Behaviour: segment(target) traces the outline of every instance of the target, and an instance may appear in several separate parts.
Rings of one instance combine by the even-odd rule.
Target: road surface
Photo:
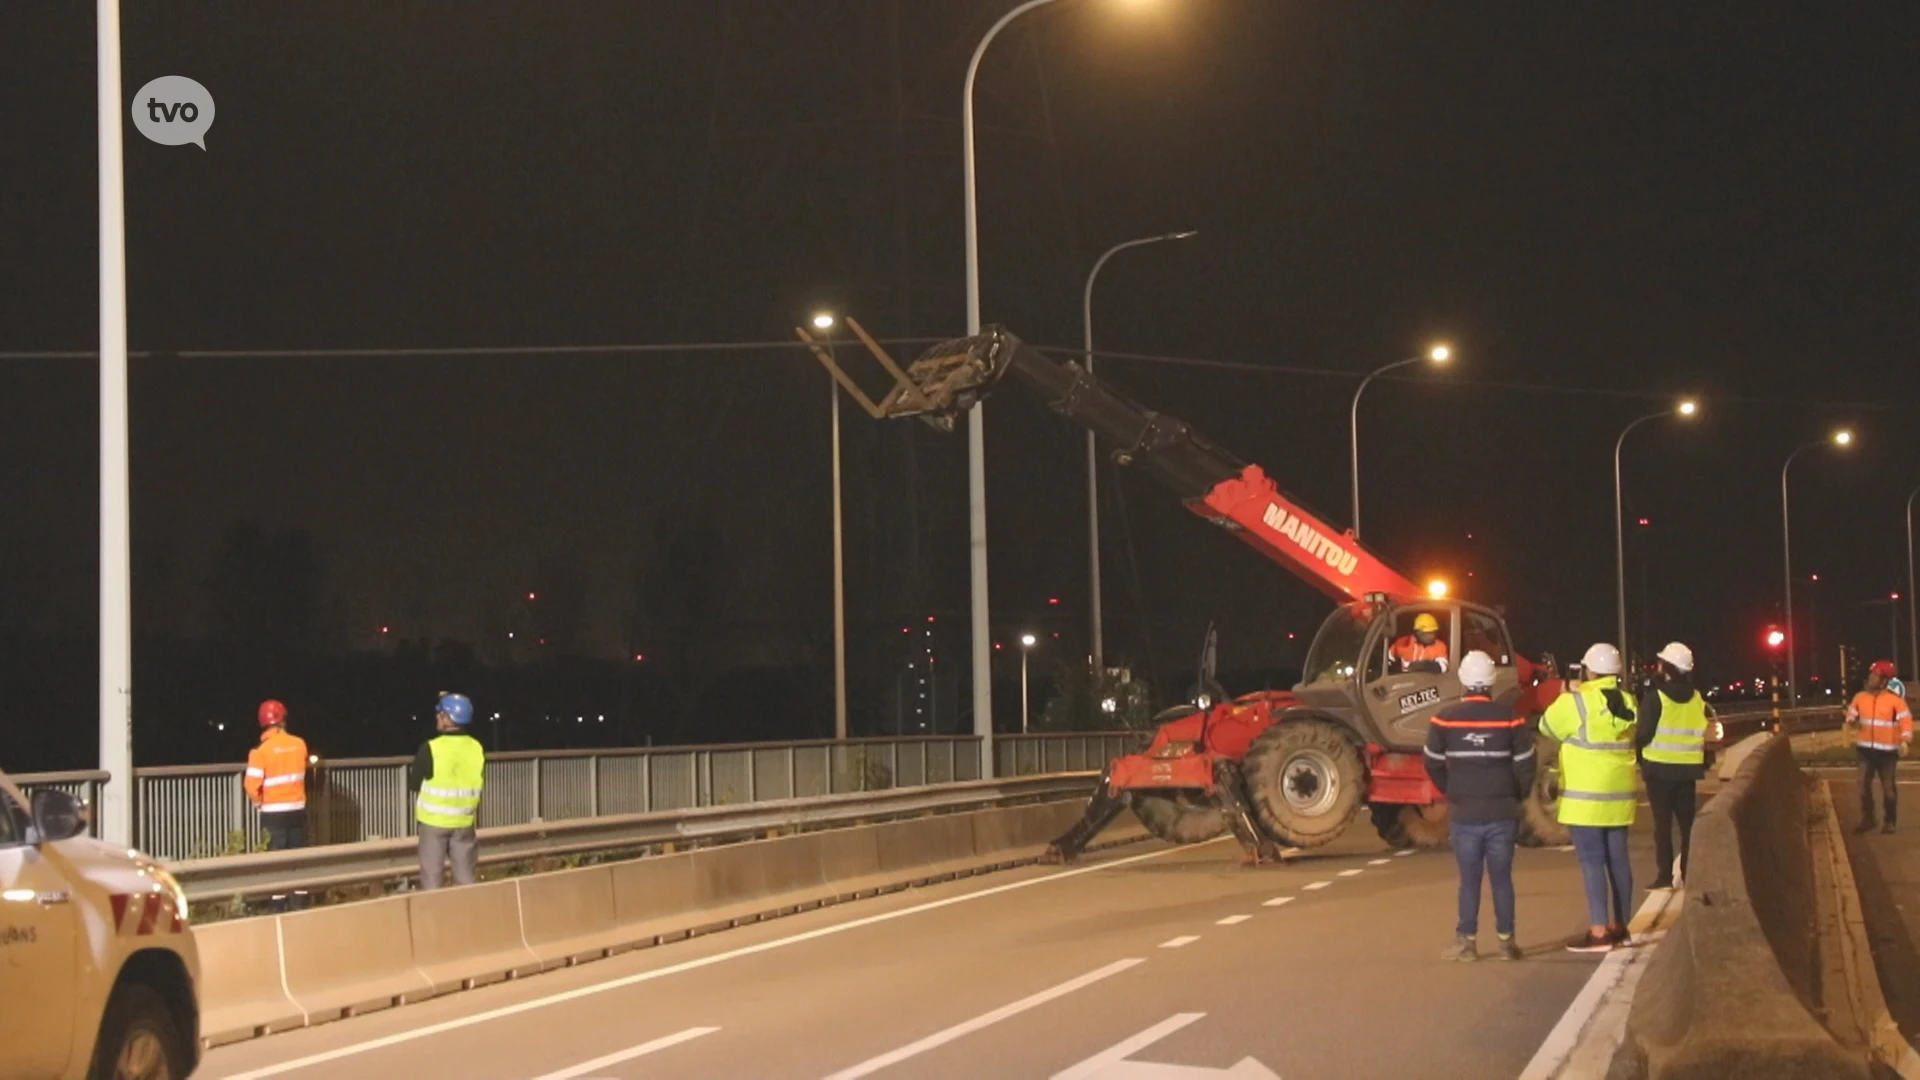
[[[1162,1078],[1518,1077],[1597,967],[1598,958],[1566,953],[1560,946],[1586,922],[1577,866],[1567,850],[1522,850],[1516,870],[1524,961],[1457,964],[1438,959],[1452,934],[1455,868],[1448,852],[1395,853],[1358,825],[1339,844],[1280,868],[1240,869],[1230,840],[1184,848],[1134,844],[1070,868],[1030,867],[846,904],[213,1051],[198,1075],[217,1078],[440,1077],[529,1080],[706,1076],[850,1080],[856,1076]],[[1490,904],[1483,914],[1483,952],[1492,949]],[[1649,870],[1650,854],[1636,849],[1636,870]]]

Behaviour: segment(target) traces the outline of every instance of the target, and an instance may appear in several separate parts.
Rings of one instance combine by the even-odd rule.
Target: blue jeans
[[[1598,926],[1627,925],[1631,917],[1632,874],[1628,857],[1628,826],[1590,826],[1570,825],[1569,830],[1581,868],[1589,912],[1589,924]],[[1609,883],[1615,917],[1608,919]]]
[[[1467,937],[1477,936],[1483,868],[1490,880],[1497,934],[1510,937],[1515,931],[1515,897],[1512,874],[1518,822],[1508,820],[1479,823],[1451,822],[1449,829],[1459,871],[1458,919],[1457,934]]]

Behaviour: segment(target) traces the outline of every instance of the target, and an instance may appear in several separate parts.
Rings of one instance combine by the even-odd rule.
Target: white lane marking
[[[1166,849],[1006,884],[893,911],[867,916],[740,948],[626,976],[528,1001],[418,1028],[228,1076],[224,1080],[257,1080],[518,1014],[793,945],[977,899],[1088,874],[1225,841],[1226,836],[1199,844]]]
[[[1293,901],[1295,897],[1289,896],[1283,896],[1274,898],[1264,902],[1263,906],[1270,907],[1278,907],[1283,906]]]
[[[1577,1047],[1580,1036],[1607,994],[1620,980],[1636,950],[1616,949],[1608,953],[1533,1056],[1518,1080],[1550,1080]],[[1646,919],[1657,906],[1664,906],[1670,894],[1652,894],[1644,901],[1634,920]]]
[[[1158,948],[1167,949],[1179,948],[1200,940],[1199,936],[1188,935],[1184,936],[1179,936],[1162,943]]]
[[[565,1069],[543,1075],[536,1080],[570,1080],[620,1063],[647,1055],[719,1031],[718,1027],[696,1027],[654,1040],[629,1049],[611,1054]]]
[[[1325,888],[1333,883],[1331,880],[1322,880],[1309,883],[1301,887],[1305,890],[1317,890]]]
[[[1575,847],[1572,845],[1564,845],[1553,848],[1556,851],[1566,853],[1570,853],[1575,851]]]
[[[1337,876],[1344,877],[1349,877],[1358,875],[1364,872],[1362,868],[1354,868],[1340,871]]]
[[[1416,849],[1405,849],[1395,852],[1395,857],[1404,857],[1412,855],[1416,853]]]
[[[1388,858],[1383,857],[1370,860],[1369,861],[1368,865],[1375,866],[1385,865],[1392,861]]]
[[[1237,914],[1217,920],[1216,925],[1225,926],[1232,926],[1249,920],[1253,916],[1245,914]]]
[[[1184,1013],[1175,1015],[1053,1076],[1052,1080],[1210,1080],[1280,1080],[1279,1076],[1251,1057],[1243,1058],[1231,1068],[1223,1069],[1127,1060],[1132,1055],[1204,1017],[1202,1013]]]
[[[831,1075],[825,1080],[856,1080],[967,1035],[1081,989],[1143,963],[1143,959],[1132,958],[1122,960],[956,1025],[912,1043]]]

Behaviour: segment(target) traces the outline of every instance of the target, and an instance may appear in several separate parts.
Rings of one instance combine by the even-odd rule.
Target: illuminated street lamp
[[[836,380],[830,378],[830,434],[834,616],[835,722],[835,739],[844,741],[848,734],[846,672],[841,444],[839,403],[842,390]],[[825,339],[829,360],[834,359],[836,316],[830,312],[820,310],[811,317],[810,323]]]
[[[1827,439],[1806,444],[1796,449],[1787,457],[1781,472],[1784,579],[1785,647],[1789,701],[1790,706],[1797,707],[1796,665],[1795,658],[1797,643],[1793,633],[1790,509],[1788,477],[1790,468],[1796,458],[1805,451],[1829,444],[1843,448],[1851,445],[1854,436],[1848,429],[1839,429]]]
[[[1444,365],[1452,359],[1452,350],[1447,344],[1434,344],[1425,353],[1388,364],[1375,370],[1362,379],[1353,397],[1350,413],[1351,489],[1351,529],[1355,540],[1360,539],[1360,497],[1358,431],[1358,409],[1362,393],[1374,378],[1402,367],[1423,362]]]
[[[1682,399],[1671,409],[1649,414],[1636,419],[1624,428],[1616,441],[1614,456],[1616,556],[1617,643],[1623,657],[1632,657],[1628,646],[1624,554],[1623,506],[1621,459],[1621,452],[1627,435],[1642,424],[1670,416],[1690,419],[1698,413],[1699,405],[1694,399]],[[1642,518],[1639,523],[1643,526],[1648,525],[1648,519]]]
[[[1029,729],[1028,655],[1037,640],[1035,635],[1030,633],[1020,636],[1021,651],[1021,692],[1022,696],[1021,707],[1022,734],[1027,734]]]
[[[974,732],[980,740],[981,778],[994,776],[991,648],[983,406],[977,402],[968,411],[969,512],[971,648]],[[976,47],[966,70],[962,101],[966,332],[971,337],[981,330],[974,90],[982,60],[999,33],[1019,16],[1055,0],[1027,0],[1007,12],[989,28]]]

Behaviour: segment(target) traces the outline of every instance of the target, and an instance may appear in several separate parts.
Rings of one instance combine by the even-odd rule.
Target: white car
[[[87,1078],[91,1080],[174,1080],[190,1075],[199,1058],[198,958],[183,890],[160,863],[138,852],[89,838],[85,804],[63,791],[39,790],[29,799],[0,772],[0,1031],[0,1078]]]

